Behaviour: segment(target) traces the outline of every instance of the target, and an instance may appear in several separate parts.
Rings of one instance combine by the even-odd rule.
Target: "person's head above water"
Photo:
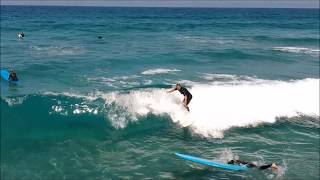
[[[181,89],[181,84],[177,83],[176,85],[176,89],[179,90]]]
[[[22,32],[18,34],[19,39],[20,38],[24,38],[24,36],[25,36],[23,32]]]
[[[9,76],[9,80],[12,81],[18,81],[18,78],[16,72],[13,70],[11,70]]]

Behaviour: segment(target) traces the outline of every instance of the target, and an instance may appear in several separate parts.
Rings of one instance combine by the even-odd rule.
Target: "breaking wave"
[[[191,110],[189,114],[183,107],[181,102],[182,98],[178,92],[172,94],[168,94],[165,89],[138,90],[127,93],[114,92],[102,95],[107,107],[112,107],[113,111],[108,111],[108,116],[111,121],[119,127],[125,127],[128,120],[137,121],[141,117],[151,114],[163,116],[169,116],[173,122],[180,124],[183,126],[188,125],[194,132],[204,136],[223,137],[224,131],[233,127],[239,127],[254,126],[263,123],[274,123],[277,117],[287,116],[288,117],[298,116],[304,114],[315,116],[319,116],[319,79],[306,79],[286,82],[284,81],[259,80],[255,81],[241,81],[234,84],[230,83],[224,84],[219,83],[205,84],[198,84],[189,88],[193,96],[190,106]]]
[[[189,83],[188,88],[192,94],[193,98],[189,106],[191,111],[187,113],[182,104],[182,97],[179,92],[168,93],[166,89],[161,88],[135,89],[122,91],[104,92],[98,91],[85,94],[80,94],[68,92],[62,93],[56,93],[48,92],[41,95],[36,95],[20,97],[7,97],[3,99],[10,107],[21,106],[25,103],[36,103],[45,105],[49,115],[54,114],[73,117],[83,114],[92,116],[103,117],[115,128],[126,128],[130,123],[148,119],[149,115],[155,116],[157,120],[169,119],[174,123],[182,127],[188,127],[193,133],[207,137],[222,138],[226,130],[235,127],[250,127],[258,125],[262,123],[275,123],[278,117],[298,117],[302,116],[319,117],[319,79],[307,79],[287,81],[269,80],[265,80],[252,77],[227,75],[206,74],[207,79],[215,79],[212,83],[200,84],[202,83]],[[35,99],[30,102],[30,98]]]

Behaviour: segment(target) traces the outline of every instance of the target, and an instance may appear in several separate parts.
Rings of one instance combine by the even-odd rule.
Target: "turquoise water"
[[[319,179],[319,165],[319,11],[315,9],[230,9],[132,8],[64,7],[1,6],[1,69],[15,69],[21,81],[18,85],[1,80],[1,178],[6,179],[141,179],[145,178],[160,179]],[[174,157],[174,151],[223,162],[235,157],[260,164],[274,162],[280,165],[279,173],[266,171],[233,172],[199,166]],[[191,113],[186,113],[181,104],[182,98],[179,93],[166,93],[177,81],[187,87],[194,96],[190,104]],[[23,40],[17,39],[17,33],[23,31],[26,36]]]

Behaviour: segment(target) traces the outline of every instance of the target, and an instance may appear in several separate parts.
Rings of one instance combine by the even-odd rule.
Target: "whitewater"
[[[280,117],[290,117],[306,115],[308,116],[319,117],[319,79],[308,78],[308,79],[285,81],[275,80],[266,80],[254,78],[246,78],[251,80],[233,80],[226,82],[198,83],[194,83],[188,87],[193,96],[193,98],[189,106],[191,110],[189,114],[182,105],[182,97],[178,91],[169,94],[167,89],[149,88],[151,89],[134,90],[127,92],[117,92],[106,93],[99,91],[85,95],[78,95],[70,93],[63,93],[63,95],[86,99],[89,103],[101,98],[104,102],[104,109],[100,108],[100,113],[106,113],[107,118],[115,128],[125,128],[129,122],[134,122],[138,121],[142,118],[151,114],[159,116],[169,117],[175,123],[183,127],[187,126],[195,133],[207,137],[222,138],[225,130],[235,127],[250,127],[265,123],[274,123]],[[97,114],[98,109],[91,109],[87,110],[86,107],[80,109],[74,108],[73,113],[88,113],[93,112]],[[236,76],[229,76],[233,79],[237,79]]]

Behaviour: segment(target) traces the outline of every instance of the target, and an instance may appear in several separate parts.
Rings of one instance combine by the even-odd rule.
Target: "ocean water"
[[[320,175],[319,168],[319,52],[319,11],[315,9],[249,9],[137,8],[59,7],[1,6],[1,69],[15,69],[20,79],[19,85],[1,81],[1,179],[141,179],[318,179]],[[222,162],[235,158],[260,164],[274,162],[280,166],[278,174],[269,170],[261,171],[233,172],[200,166],[181,160],[174,156],[175,151]],[[194,96],[190,104],[190,113],[186,112],[181,104],[182,96],[177,92],[170,94],[165,92],[179,82],[187,87]],[[19,40],[16,33],[25,32],[25,39]],[[184,123],[191,124],[184,129]]]

